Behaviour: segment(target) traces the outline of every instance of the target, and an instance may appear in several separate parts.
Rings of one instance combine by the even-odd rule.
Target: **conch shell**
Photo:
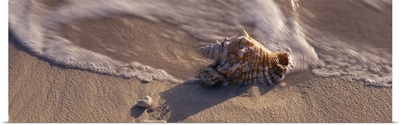
[[[269,85],[273,85],[283,79],[287,71],[287,67],[289,63],[289,53],[283,52],[272,52],[267,49],[261,44],[257,41],[248,35],[246,31],[244,30],[236,35],[230,38],[226,38],[221,42],[217,41],[216,45],[213,43],[209,45],[202,47],[201,48],[208,58],[213,59],[214,63],[204,69],[200,69],[200,76],[205,83],[209,85],[212,85],[218,82],[222,82],[226,85],[229,84],[233,84],[246,85],[250,83],[268,83]]]

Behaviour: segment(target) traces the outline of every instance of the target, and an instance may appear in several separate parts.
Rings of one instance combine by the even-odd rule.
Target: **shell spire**
[[[219,50],[220,52],[219,48],[221,48],[221,44],[218,40],[217,43],[213,44],[215,43],[212,43],[206,46],[200,48],[205,54],[208,58],[212,59],[217,56],[218,56],[219,52],[220,54]]]

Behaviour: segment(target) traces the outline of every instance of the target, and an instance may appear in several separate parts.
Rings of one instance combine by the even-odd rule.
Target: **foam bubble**
[[[312,67],[312,71],[314,75],[324,77],[340,77],[345,80],[350,81],[362,81],[365,85],[378,87],[391,87],[392,83],[391,64],[391,59],[390,55],[384,54],[382,53],[386,50],[381,50],[374,48],[370,48],[367,46],[360,46],[356,48],[348,45],[341,41],[339,41],[334,38],[322,38],[314,36],[313,40],[309,40],[312,44],[319,48],[323,48],[319,54],[320,60],[322,63],[318,65]]]

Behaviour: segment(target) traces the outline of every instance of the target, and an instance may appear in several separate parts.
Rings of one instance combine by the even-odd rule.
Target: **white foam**
[[[302,26],[307,28],[307,36],[302,38],[307,38],[308,43],[309,43],[318,50],[318,63],[313,64],[312,69],[312,73],[317,76],[326,77],[340,77],[348,81],[362,81],[365,85],[379,87],[391,87],[392,83],[392,74],[391,69],[392,64],[391,60],[392,58],[390,53],[383,49],[374,48],[367,46],[357,46],[357,47],[348,45],[345,41],[341,41],[333,37],[328,34],[323,34],[315,29],[311,27]],[[366,4],[382,12],[382,7],[392,4],[390,0],[363,0]],[[291,0],[293,9],[296,15],[299,16],[296,10],[300,6],[297,4],[298,0]],[[303,27],[297,26],[301,29]]]
[[[392,71],[391,54],[384,49],[372,48],[368,46],[363,46],[353,47],[348,45],[342,41],[337,40],[332,37],[316,37],[318,36],[322,36],[321,34],[313,36],[313,40],[309,40],[312,44],[318,48],[320,53],[318,55],[322,63],[317,66],[314,66],[312,71],[316,76],[329,77],[340,77],[348,81],[361,81],[370,86],[391,87],[392,83]]]
[[[273,51],[284,51],[289,52],[292,60],[290,68],[289,73],[295,71],[302,70],[306,70],[310,64],[314,64],[317,62],[318,58],[313,48],[307,42],[304,38],[304,34],[302,29],[298,24],[297,20],[292,19],[284,16],[281,11],[275,3],[270,1],[258,1],[256,2],[249,2],[244,4],[245,8],[254,8],[249,10],[244,14],[247,18],[252,20],[256,27],[254,31],[253,30],[254,37],[269,49]]]

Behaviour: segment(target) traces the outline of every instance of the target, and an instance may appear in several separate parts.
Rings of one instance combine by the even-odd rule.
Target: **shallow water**
[[[350,17],[346,17],[342,14],[336,15],[342,22],[327,22],[319,26],[315,20],[329,20],[336,11],[319,12],[318,8],[324,8],[324,6],[335,6],[324,3],[318,4],[300,0],[282,1],[269,1],[263,0],[255,1],[201,1],[197,0],[193,1],[172,0],[168,1],[122,0],[114,1],[84,0],[68,0],[53,2],[14,0],[10,0],[10,30],[19,38],[19,43],[32,51],[35,55],[46,58],[58,64],[81,69],[128,78],[137,78],[141,80],[155,80],[169,82],[180,83],[189,76],[180,76],[171,71],[165,71],[170,67],[179,68],[179,63],[171,64],[175,62],[189,62],[193,61],[207,63],[195,49],[211,42],[231,36],[246,28],[250,35],[260,42],[267,48],[273,51],[284,51],[289,52],[293,59],[293,66],[289,69],[289,73],[311,70],[316,77],[339,77],[351,81],[358,80],[365,81],[366,85],[383,86],[391,86],[392,82],[391,40],[382,41],[391,46],[376,47],[372,44],[381,42],[362,41],[369,38],[357,39],[362,35],[382,40],[384,38],[374,37],[385,35],[366,32],[362,34],[350,30],[344,33],[352,35],[339,35],[349,27],[363,31],[375,30],[358,24],[367,23],[360,20],[355,22]],[[391,15],[391,1],[378,1],[367,0],[352,4],[366,8],[366,13],[372,12],[385,15],[389,9]],[[182,51],[180,48],[190,48],[186,57],[177,57],[173,60],[167,57],[175,56]],[[164,27],[159,29],[129,23],[138,19],[145,25],[155,25],[152,27]],[[159,64],[153,64],[151,60],[160,60],[167,63],[164,67]],[[163,48],[163,44],[172,44],[172,48]],[[149,31],[145,37],[137,32]],[[127,34],[113,34],[114,31],[122,32]],[[151,55],[151,53],[166,54],[155,56]],[[342,25],[324,26],[337,23]],[[143,48],[151,48],[160,45],[149,50],[143,50]],[[168,43],[162,39],[170,39]],[[194,69],[201,68],[194,65]],[[136,18],[124,18],[127,16]],[[98,28],[94,29],[87,25]],[[342,13],[353,13],[352,11]],[[174,72],[185,72],[177,70]],[[175,43],[177,48],[173,48]],[[191,66],[187,65],[183,69]],[[121,38],[117,40],[112,38]]]

